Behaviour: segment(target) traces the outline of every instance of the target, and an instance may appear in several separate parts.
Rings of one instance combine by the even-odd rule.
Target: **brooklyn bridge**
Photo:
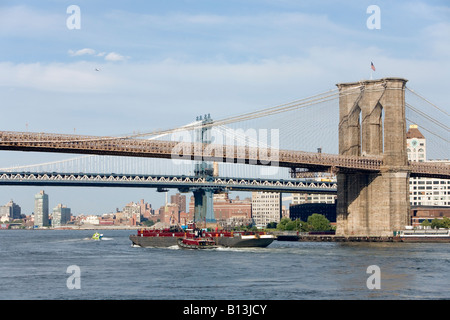
[[[70,172],[52,169],[42,172],[32,169],[37,166],[0,168],[0,185],[25,185],[29,184],[86,186],[92,183],[97,186],[122,186],[131,185],[152,188],[176,188],[194,193],[197,218],[214,218],[212,208],[208,207],[213,193],[224,189],[290,192],[337,193],[337,234],[345,236],[390,236],[394,230],[401,230],[406,225],[410,207],[409,196],[409,177],[422,177],[450,179],[450,166],[444,163],[408,161],[406,142],[407,124],[413,122],[425,129],[443,150],[449,150],[449,128],[441,119],[448,119],[448,114],[406,86],[407,80],[400,78],[385,78],[381,79],[337,84],[337,88],[311,97],[253,112],[216,120],[209,115],[198,117],[195,122],[179,128],[118,136],[89,136],[85,135],[0,131],[0,150],[63,153],[134,158],[166,159],[172,163],[186,162],[193,166],[191,171],[159,175],[149,171],[139,174],[119,174],[120,168],[108,168],[105,173],[89,174],[78,168],[72,168]],[[297,114],[321,104],[334,101],[338,102],[331,105],[338,110],[338,125],[335,132],[338,142],[338,154],[324,153],[320,148],[316,151],[302,151],[301,141],[295,150],[282,147],[285,139],[292,139],[290,133],[281,136],[277,131],[271,130],[271,144],[250,130],[244,131],[230,130],[230,125],[238,125],[251,120],[256,127],[258,119],[269,119],[277,115]],[[248,167],[278,168],[289,171],[290,178],[263,178],[254,173],[248,177],[221,175],[218,164],[238,165]],[[325,172],[337,176],[337,184],[321,183],[308,183],[308,178],[319,172]],[[430,116],[428,112],[408,102],[405,96],[406,91],[427,106],[442,114],[442,118]],[[290,130],[295,131],[304,124],[300,121]],[[260,126],[256,130],[264,130],[268,129]],[[416,115],[413,121],[408,115]]]

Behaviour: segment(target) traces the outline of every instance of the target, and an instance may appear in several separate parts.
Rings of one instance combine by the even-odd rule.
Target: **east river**
[[[95,231],[89,230],[0,230],[0,300],[74,300],[132,300],[137,299],[172,300],[334,300],[449,299],[450,245],[445,243],[414,244],[410,243],[352,243],[274,242],[267,248],[188,250],[176,248],[148,248],[132,247],[128,236],[136,231],[130,230],[99,230],[105,235],[102,241],[88,240]]]

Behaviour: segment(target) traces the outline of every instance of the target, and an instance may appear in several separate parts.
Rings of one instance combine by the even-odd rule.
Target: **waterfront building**
[[[302,204],[294,204],[296,205],[290,204],[290,211],[289,215],[291,220],[295,220],[298,219],[305,222],[308,220],[308,217],[315,213],[324,215],[331,223],[336,223],[336,203],[304,203]]]
[[[407,152],[408,160],[412,161],[421,162],[426,162],[426,139],[419,130],[417,125],[410,125],[408,131],[406,135],[407,139]]]
[[[309,216],[315,213],[324,215],[331,223],[336,223],[336,207],[337,195],[329,194],[294,193],[292,195],[292,201],[289,207],[289,219],[294,220],[299,219],[306,222]],[[321,174],[314,178],[315,182],[336,182],[336,176],[329,174]]]
[[[171,195],[171,200],[170,202],[177,205],[178,207],[178,211],[181,212],[186,212],[186,196],[179,193],[178,193],[174,195]]]
[[[95,225],[99,225],[100,223],[100,217],[96,215],[90,215],[86,216],[82,216],[80,220],[80,221],[82,224]]]
[[[99,220],[99,224],[105,226],[111,226],[115,224],[115,214],[113,213],[106,213],[108,214],[103,214]]]
[[[119,225],[124,223],[130,225],[136,225],[136,224],[141,222],[141,204],[131,202],[127,204],[126,204],[122,210],[123,211],[117,211],[115,217],[116,221]]]
[[[440,179],[417,177],[413,177],[409,179],[410,187],[410,203],[412,207],[428,206],[446,207],[450,207],[450,180],[446,179]],[[436,162],[450,165],[450,160],[427,160],[426,145],[426,139],[420,131],[417,125],[410,125],[407,135],[407,152],[409,161],[426,162]]]
[[[140,211],[141,219],[143,218],[146,219],[150,219],[155,213],[153,209],[152,208],[151,204],[144,202],[144,199],[141,199],[139,203],[140,207]]]
[[[49,226],[49,199],[47,194],[42,190],[37,194],[35,195],[34,214],[34,226],[37,227],[44,227]]]
[[[20,219],[21,217],[21,207],[15,203],[11,199],[6,205],[2,206],[0,206],[0,216],[2,220],[9,220]]]
[[[420,226],[426,219],[430,222],[436,219],[442,219],[445,217],[450,218],[450,207],[428,206],[423,206],[419,207],[411,207],[411,225],[416,228],[420,227]]]
[[[292,205],[302,204],[309,203],[319,203],[334,204],[336,200],[337,196],[336,195],[324,194],[317,194],[299,193],[295,193],[293,194],[292,195]]]
[[[54,227],[58,227],[67,224],[71,219],[71,209],[66,207],[65,205],[59,204],[53,209],[52,220],[52,226]]]
[[[335,204],[338,195],[329,194],[325,194],[303,193],[292,193],[292,200],[291,205],[296,205],[310,203],[316,203]],[[313,178],[315,183],[322,182],[329,182],[336,183],[336,176],[331,174],[325,173],[317,173]]]
[[[163,222],[169,224],[173,224],[180,223],[180,213],[178,204],[174,203],[167,203],[166,205],[161,208],[164,208],[163,213],[159,215],[162,217],[161,222]]]
[[[274,222],[278,223],[282,215],[282,198],[280,193],[276,192],[252,192],[252,218],[256,227],[261,228],[265,228],[269,222]]]
[[[141,205],[133,202],[130,202],[123,208],[122,213],[123,213],[122,218],[128,220],[135,219],[139,224],[141,221]]]

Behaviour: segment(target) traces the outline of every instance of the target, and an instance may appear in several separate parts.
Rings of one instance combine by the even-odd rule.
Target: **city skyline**
[[[4,1],[0,6],[0,90],[4,107],[0,123],[1,130],[109,135],[116,135],[182,126],[195,120],[196,115],[209,113],[216,119],[305,97],[335,87],[335,83],[388,76],[403,76],[413,88],[447,110],[450,64],[448,57],[450,53],[450,7],[446,1],[381,1],[377,3],[381,11],[380,29],[371,29],[367,27],[369,1],[321,1],[313,3],[262,1],[232,1],[211,3],[207,1],[173,1],[169,3],[85,1],[38,1]],[[45,187],[49,194],[71,207],[89,213],[110,210],[112,199],[125,203],[131,199],[145,199],[156,206],[165,202],[165,195],[154,190],[99,188],[67,188]],[[30,164],[70,158],[71,155],[46,154],[2,151],[0,167]],[[12,198],[27,211],[26,199],[38,192],[42,187],[9,187],[0,187],[0,203],[5,203]],[[68,20],[72,13],[67,11],[72,4],[80,8],[80,29],[68,29]],[[377,71],[370,68],[372,61]]]
[[[25,215],[30,215],[34,213],[35,209],[35,195],[43,191],[48,198],[48,203],[49,215],[53,214],[52,213],[53,209],[61,205],[68,206],[71,210],[75,209],[75,211],[71,212],[73,216],[82,215],[100,215],[115,213],[123,208],[129,203],[137,203],[142,200],[150,205],[153,210],[159,210],[160,207],[166,204],[157,205],[148,201],[144,198],[136,199],[130,199],[123,203],[118,203],[111,205],[111,209],[109,211],[101,212],[96,212],[92,211],[87,212],[83,212],[77,209],[77,205],[68,203],[62,201],[58,198],[53,197],[51,191],[47,193],[47,190],[52,190],[54,191],[60,189],[59,187],[36,187],[37,192],[31,195],[29,201],[26,203],[21,203],[12,197],[8,202],[4,204],[0,204],[0,206],[4,206],[11,202],[17,205],[21,208],[21,213]],[[175,195],[180,193],[176,190],[175,189],[172,195],[169,191],[168,199],[169,199],[168,203],[173,203],[171,201]],[[186,193],[186,198],[190,197],[190,193]],[[165,192],[164,195],[165,200]]]

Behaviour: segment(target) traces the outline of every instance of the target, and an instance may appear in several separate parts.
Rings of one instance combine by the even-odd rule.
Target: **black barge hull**
[[[261,248],[269,246],[276,238],[268,238],[246,239],[242,239],[239,237],[215,237],[214,240],[217,246],[226,247],[236,248],[255,247],[261,247]],[[130,239],[135,246],[146,247],[169,247],[178,245],[177,237],[143,237],[135,235],[130,235]]]

